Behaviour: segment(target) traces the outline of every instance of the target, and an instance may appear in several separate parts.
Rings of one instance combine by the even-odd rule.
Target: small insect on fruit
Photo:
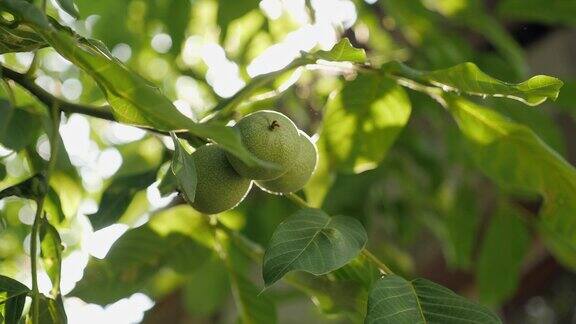
[[[298,150],[299,136],[297,127],[289,118],[279,112],[267,110],[263,110],[255,112],[244,117],[233,127],[240,132],[243,145],[256,157],[262,160],[275,164],[278,168],[268,168],[260,166],[249,166],[239,159],[231,154],[227,154],[228,159],[236,171],[241,175],[247,178],[257,180],[269,180],[277,178],[286,173],[293,163],[293,159]]]
[[[277,120],[273,120],[269,127],[269,129],[273,131],[276,127],[280,127],[280,125]]]

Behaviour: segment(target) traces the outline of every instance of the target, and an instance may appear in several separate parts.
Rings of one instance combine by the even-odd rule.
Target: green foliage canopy
[[[493,14],[476,0],[428,1],[334,1],[333,9],[357,14],[353,18],[336,21],[320,3],[305,1],[300,19],[286,9],[267,8],[274,1],[156,0],[112,1],[57,0],[53,3],[19,0],[0,1],[0,51],[2,55],[0,113],[0,238],[7,248],[0,247],[0,322],[67,323],[66,300],[73,297],[104,306],[143,291],[159,303],[146,317],[151,321],[163,303],[177,295],[192,318],[208,318],[224,306],[230,292],[242,323],[275,323],[292,293],[310,297],[322,312],[365,323],[501,323],[496,308],[514,295],[531,242],[540,239],[556,260],[572,270],[576,269],[576,168],[566,160],[558,129],[547,111],[532,106],[560,106],[565,112],[575,105],[569,93],[558,96],[565,83],[548,75],[529,76],[523,50],[499,20],[517,19],[564,26],[575,25],[576,8],[571,1],[554,1],[544,7],[537,1],[501,0]],[[246,201],[233,210],[208,217],[186,204],[194,202],[198,175],[191,153],[194,149],[212,141],[249,166],[271,169],[275,166],[251,154],[232,125],[248,113],[276,107],[312,136],[319,150],[318,168],[303,191],[276,197],[253,190]],[[414,263],[421,265],[423,243],[441,249],[449,267],[475,274],[480,300],[494,307],[490,310],[426,279],[415,279]],[[128,227],[101,260],[91,255],[81,280],[63,292],[65,258],[84,251],[83,239],[119,222]],[[97,177],[79,154],[78,146],[105,157],[104,151],[120,158],[115,172]],[[64,131],[81,114],[88,141],[74,143]],[[106,132],[109,127],[126,127],[139,136],[123,142]],[[30,260],[31,287],[23,285],[18,267],[22,257]],[[466,36],[468,31],[481,35],[489,50],[478,50]],[[38,275],[45,271],[52,289],[40,291]],[[541,203],[537,211],[525,209],[520,198]],[[88,213],[78,207],[97,201],[99,206]],[[21,243],[28,235],[30,244],[26,255]],[[32,299],[30,310],[24,315],[26,298]],[[27,220],[25,211],[32,206],[34,216]],[[219,91],[219,81],[234,91]],[[478,227],[489,224],[485,233]],[[105,163],[94,157],[93,164]]]

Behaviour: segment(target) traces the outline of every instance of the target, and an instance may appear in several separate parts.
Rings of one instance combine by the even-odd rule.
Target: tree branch
[[[98,106],[83,105],[70,102],[56,97],[51,94],[39,86],[30,78],[26,75],[15,71],[9,68],[0,65],[0,75],[15,82],[34,96],[41,102],[48,107],[58,106],[60,110],[66,113],[77,113],[106,120],[117,122],[112,112],[112,108],[108,105]],[[177,136],[188,141],[195,147],[205,144],[206,142],[185,131],[177,131]],[[157,130],[152,128],[140,127],[139,128],[162,135],[169,136],[168,132]]]
[[[103,106],[99,107],[82,105],[69,102],[55,97],[39,86],[31,79],[24,74],[15,71],[1,65],[1,75],[6,78],[12,80],[27,90],[31,94],[48,107],[52,107],[56,104],[63,111],[69,113],[78,113],[107,120],[116,121],[109,106]]]

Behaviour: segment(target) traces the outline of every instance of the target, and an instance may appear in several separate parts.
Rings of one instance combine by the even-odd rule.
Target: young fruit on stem
[[[288,171],[278,178],[271,180],[256,181],[256,184],[265,191],[275,194],[291,193],[300,190],[308,181],[315,170],[318,158],[317,150],[308,135],[301,131],[299,131],[299,139],[298,152],[293,158],[292,165]]]
[[[244,198],[252,186],[252,181],[241,176],[233,169],[225,155],[225,151],[215,144],[207,144],[198,148],[192,155],[196,169],[197,177],[197,183],[195,196],[194,200],[191,204],[193,208],[200,212],[208,214],[216,214],[232,208],[239,204]]]
[[[277,178],[286,173],[293,163],[293,158],[297,153],[298,149],[299,137],[298,130],[295,124],[287,117],[279,112],[267,110],[264,110],[255,112],[244,117],[234,126],[240,133],[244,145],[253,155],[262,160],[276,164],[279,168],[275,169],[258,166],[250,167],[231,154],[227,154],[228,159],[236,171],[241,175],[247,178],[257,180],[268,180]]]

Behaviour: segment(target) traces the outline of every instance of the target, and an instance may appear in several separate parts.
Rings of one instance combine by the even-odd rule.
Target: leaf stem
[[[31,249],[30,247],[31,263],[32,289],[32,324],[36,324],[39,323],[39,309],[40,293],[38,287],[37,273],[38,269],[37,262],[38,264],[38,240],[39,242],[38,232],[41,220],[43,216],[43,210],[46,194],[49,190],[49,186],[50,177],[56,165],[59,141],[60,110],[57,103],[54,103],[51,109],[52,131],[50,138],[50,159],[47,166],[45,180],[46,189],[41,196],[35,199],[37,208],[31,234]]]
[[[31,236],[31,243],[30,249],[31,265],[32,287],[32,324],[36,324],[39,323],[39,306],[40,294],[38,286],[37,269],[37,264],[38,260],[37,256],[38,252],[38,231],[42,214],[43,207],[44,203],[44,196],[43,196],[36,199],[36,212],[34,222],[32,227]]]
[[[297,205],[302,208],[312,208],[304,199],[293,193],[289,193],[284,195],[286,198]]]
[[[249,239],[240,233],[231,229],[216,219],[216,220],[211,222],[215,229],[220,230],[230,237],[245,254],[249,257],[256,262],[261,262],[264,254],[264,250],[261,246],[254,242]]]
[[[31,263],[32,289],[32,324],[39,323],[39,308],[40,294],[38,286],[38,274],[37,269],[38,255],[38,232],[44,204],[45,196],[44,195],[36,200],[36,211],[33,225],[31,233],[31,245],[30,249]],[[54,135],[58,132],[57,128],[53,130],[52,139],[50,144],[51,151],[46,180],[46,186],[49,186],[48,181],[49,181],[48,177],[51,172],[50,166],[56,163],[51,163],[55,158],[56,147],[57,147]],[[24,76],[28,78],[32,77],[36,70],[38,57],[37,51],[35,51],[31,65]],[[46,7],[46,0],[42,0],[42,9],[45,11]],[[50,106],[53,111],[59,111],[54,103]],[[11,104],[15,105],[14,99],[12,99],[13,103]],[[54,119],[55,114],[53,112],[52,117]],[[11,97],[14,98],[13,92]],[[54,121],[53,126],[57,123]]]
[[[51,108],[52,131],[52,135],[50,141],[50,159],[48,163],[46,178],[47,185],[49,184],[49,180],[52,173],[55,167],[57,158],[59,145],[60,143],[59,138],[60,136],[59,129],[61,118],[61,113],[59,105],[55,102]]]
[[[373,254],[366,248],[364,248],[361,253],[370,261],[377,266],[384,275],[389,275],[394,274],[388,267],[388,266],[381,261]]]
[[[282,69],[259,75],[251,79],[249,83],[241,89],[233,96],[222,101],[213,108],[214,114],[208,118],[214,120],[224,120],[228,118],[232,115],[234,109],[244,100],[251,96],[258,89],[274,80],[280,75],[304,65],[313,63],[313,61],[305,57],[301,57],[296,59]]]

